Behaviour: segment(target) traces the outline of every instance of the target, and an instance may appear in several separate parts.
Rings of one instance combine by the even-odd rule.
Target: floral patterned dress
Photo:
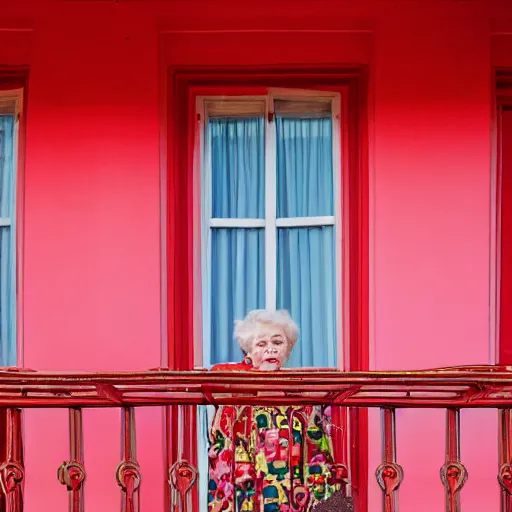
[[[303,511],[308,510],[319,501],[329,497],[341,487],[333,459],[328,416],[320,406],[278,407],[220,406],[215,413],[209,435],[209,467],[208,500],[209,512],[236,512],[243,511],[266,512]]]

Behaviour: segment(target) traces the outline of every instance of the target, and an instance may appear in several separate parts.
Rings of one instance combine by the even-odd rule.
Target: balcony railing
[[[398,507],[398,491],[404,472],[397,459],[395,432],[395,410],[401,408],[441,408],[446,410],[446,441],[445,460],[441,470],[441,480],[445,490],[447,512],[460,512],[460,492],[467,478],[467,472],[460,458],[459,414],[462,408],[495,408],[499,410],[499,470],[497,475],[501,489],[501,512],[512,512],[512,372],[503,367],[482,367],[451,368],[406,372],[342,372],[329,370],[307,369],[269,373],[249,372],[209,372],[202,370],[176,372],[158,369],[153,371],[128,373],[48,373],[11,369],[0,370],[0,406],[7,411],[5,460],[0,464],[0,493],[4,502],[1,508],[9,512],[22,512],[24,471],[21,437],[21,413],[26,408],[65,408],[69,409],[70,443],[69,460],[58,469],[58,479],[69,491],[69,512],[84,512],[84,496],[86,480],[82,432],[82,408],[122,408],[122,423],[123,453],[115,475],[121,491],[121,512],[140,512],[139,490],[141,485],[141,469],[138,463],[135,439],[135,409],[140,406],[169,406],[178,412],[177,417],[183,419],[185,409],[200,405],[244,405],[277,406],[324,405],[342,411],[352,408],[380,408],[382,412],[382,462],[376,470],[376,477],[383,494],[382,508],[383,512],[395,512]],[[198,471],[191,463],[183,459],[178,449],[178,458],[168,467],[172,509],[189,512],[192,505],[191,493],[197,481]]]

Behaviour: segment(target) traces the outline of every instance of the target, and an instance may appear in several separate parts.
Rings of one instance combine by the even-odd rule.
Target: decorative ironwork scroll
[[[174,463],[169,470],[169,484],[173,490],[179,493],[180,503],[181,510],[188,510],[188,494],[198,480],[198,470],[186,460],[181,460]]]
[[[141,471],[137,461],[136,448],[136,437],[135,414],[134,408],[125,406],[122,410],[122,452],[123,460],[118,466],[116,472],[117,483],[122,488],[122,512],[140,512],[140,502],[139,489],[141,482]]]
[[[396,441],[395,418],[395,409],[382,409],[382,433],[383,437],[382,456],[383,462],[377,467],[376,474],[377,481],[383,492],[383,512],[398,512],[398,489],[402,482],[404,476],[402,467],[396,461]]]
[[[445,462],[440,471],[441,480],[445,488],[446,504],[446,512],[461,512],[460,496],[460,492],[466,481],[468,476],[466,468],[460,461],[460,411],[457,409],[448,409],[446,412],[446,449]]]
[[[7,414],[6,449],[7,456],[5,461],[0,466],[0,492],[4,495],[6,512],[22,512],[23,508],[22,484],[24,479],[24,468],[22,463],[21,442],[20,436],[21,432],[21,410],[13,408],[7,408]]]
[[[70,461],[64,461],[58,470],[58,479],[61,484],[66,486],[69,493],[69,512],[84,512],[84,505],[83,486],[86,476],[84,464],[83,449],[82,418],[82,409],[74,408],[69,409],[69,431]]]
[[[168,482],[171,492],[171,508],[173,511],[192,512],[192,499],[191,492],[198,479],[199,473],[197,468],[184,458],[185,446],[185,431],[184,426],[186,413],[181,405],[177,407],[178,427],[177,460],[169,469],[169,475]]]

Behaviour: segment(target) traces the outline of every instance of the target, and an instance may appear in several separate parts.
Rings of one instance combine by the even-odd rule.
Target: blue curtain
[[[15,262],[15,245],[14,241],[15,225],[15,189],[14,134],[14,117],[9,115],[0,115],[0,217],[10,220],[10,225],[0,227],[0,366],[12,366],[16,364],[16,285]]]
[[[288,363],[289,367],[314,366],[319,367],[336,367],[336,340],[335,287],[336,279],[334,263],[334,228],[330,226],[308,228],[282,228],[278,230],[278,272],[277,295],[279,308],[287,309],[300,327],[301,334]]]
[[[243,318],[249,310],[265,307],[264,229],[242,228],[212,228],[210,234],[211,259],[210,276],[210,330],[209,349],[205,353],[209,360],[204,361],[206,365],[219,363],[241,361],[242,353],[233,338],[234,320]],[[264,142],[265,126],[263,116],[255,117],[214,118],[209,121],[208,130],[209,151],[211,162],[211,218],[236,219],[244,218],[263,219],[265,214],[265,157]]]
[[[277,217],[280,218],[334,215],[333,186],[332,133],[332,122],[330,117],[322,118],[293,118],[277,116],[276,121],[277,139]]]
[[[288,363],[290,367],[309,366],[336,367],[336,280],[335,257],[335,232],[333,226],[314,227],[279,228],[277,238],[277,306],[288,310],[300,327],[301,335]],[[332,141],[332,122],[330,117],[320,118],[293,118],[276,116],[277,142],[277,207],[278,217],[334,216]]]
[[[222,362],[236,362],[241,360],[243,356],[242,352],[233,338],[234,320],[243,319],[249,310],[265,307],[264,264],[265,260],[264,249],[264,229],[241,229],[223,228],[212,230],[211,305],[211,346],[210,350],[211,364]]]
[[[209,127],[211,142],[212,190],[212,218],[264,218],[265,190],[264,120],[262,116],[252,118],[214,118],[210,120]]]

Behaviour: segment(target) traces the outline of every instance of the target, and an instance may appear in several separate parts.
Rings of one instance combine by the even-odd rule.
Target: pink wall
[[[31,70],[27,125],[24,294],[25,306],[24,362],[27,367],[46,369],[146,369],[160,365],[159,138],[157,87],[158,33],[131,15],[121,22],[113,9],[97,17],[91,9],[57,3],[58,12],[34,11],[23,26],[34,28],[33,32],[0,33],[3,37],[30,41],[28,54]],[[68,458],[66,412],[41,410],[26,413],[27,512],[39,510],[41,502],[47,502],[51,511],[67,510],[67,494],[55,477],[57,467]],[[119,491],[113,475],[120,456],[119,410],[84,412],[86,452],[88,510],[106,511],[119,509]],[[140,463],[144,469],[143,505],[146,510],[162,509],[164,485],[161,411],[157,409],[137,412]],[[19,51],[16,45],[2,45],[1,54]]]
[[[512,10],[498,0],[472,2],[364,0],[358,2],[317,0],[313,14],[310,1],[243,3],[235,0],[155,2],[60,2],[19,0],[3,7],[0,28],[0,64],[30,64],[31,71],[27,137],[24,280],[25,366],[42,369],[143,369],[160,365],[160,278],[159,141],[166,66],[173,64],[365,63],[370,66],[371,212],[371,368],[398,369],[492,362],[489,337],[489,286],[491,65],[505,64],[512,39]],[[399,457],[407,475],[401,491],[402,510],[421,512],[441,509],[443,494],[438,471],[443,462],[443,416],[439,411],[402,411],[398,413]],[[54,477],[57,466],[67,457],[65,412],[32,410],[26,416],[27,512],[35,511],[44,499],[53,511],[66,510],[66,494]],[[465,512],[497,509],[498,504],[496,414],[492,411],[462,413],[462,455],[471,475],[462,498]],[[114,510],[119,504],[119,492],[112,474],[119,459],[118,411],[86,411],[85,428],[88,477],[86,502],[89,510]],[[143,510],[162,510],[164,483],[162,426],[160,410],[138,412],[139,454],[144,473]],[[379,459],[378,413],[371,414],[370,468],[375,468]],[[380,494],[370,469],[371,511],[378,510]],[[222,29],[252,29],[251,33],[234,33]],[[304,28],[322,29],[323,33],[304,32]]]
[[[377,33],[375,49],[375,111],[374,284],[375,304],[374,363],[378,369],[400,369],[483,363],[489,363],[489,236],[491,79],[488,19],[465,16],[456,7],[449,15],[447,6],[443,5],[444,16],[428,23],[421,20],[423,12],[412,18],[406,14],[389,22]],[[404,411],[397,412],[398,450],[407,475],[401,493],[403,509],[421,511],[442,510],[444,496],[439,481],[439,469],[444,461],[444,414],[440,411]],[[496,510],[499,505],[496,479],[497,457],[496,412],[462,412],[462,456],[470,476],[462,498],[463,510]],[[372,424],[378,445],[377,419]],[[373,466],[380,453],[375,445]]]

